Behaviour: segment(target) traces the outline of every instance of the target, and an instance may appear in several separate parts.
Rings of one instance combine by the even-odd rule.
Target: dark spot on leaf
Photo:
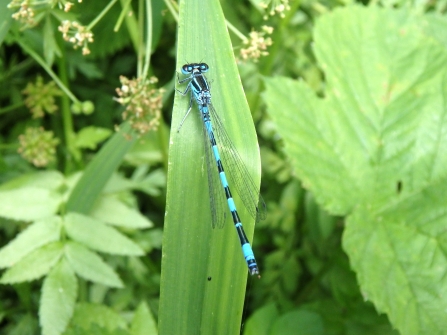
[[[397,193],[400,194],[402,190],[403,185],[401,181],[398,181],[396,187]]]

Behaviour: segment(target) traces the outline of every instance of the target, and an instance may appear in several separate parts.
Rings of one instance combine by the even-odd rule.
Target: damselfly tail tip
[[[259,271],[257,267],[253,267],[255,268],[251,268],[250,271],[250,275],[257,275],[260,280],[261,277],[259,273]]]

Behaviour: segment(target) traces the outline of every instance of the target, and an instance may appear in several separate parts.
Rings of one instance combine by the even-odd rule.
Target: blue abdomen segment
[[[255,260],[253,251],[252,250],[251,245],[249,243],[245,243],[247,244],[242,245],[242,250],[245,258],[247,262],[250,260]]]
[[[203,120],[207,131],[219,174],[220,178],[227,200],[228,205],[242,248],[245,259],[251,275],[255,274],[259,275],[258,267],[250,244],[247,238],[238,214],[234,200],[231,193],[225,173],[223,165],[221,161],[216,141],[214,135],[211,122],[209,119],[209,114],[205,113],[203,108],[201,108]]]

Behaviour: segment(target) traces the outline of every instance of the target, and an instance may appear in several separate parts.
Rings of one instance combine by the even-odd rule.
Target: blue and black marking
[[[240,157],[225,130],[220,120],[211,103],[211,95],[209,86],[204,74],[209,70],[209,66],[204,63],[185,64],[182,68],[182,73],[190,76],[177,82],[181,83],[189,81],[187,86],[184,92],[179,91],[182,95],[186,95],[190,90],[192,92],[189,105],[187,112],[182,120],[178,129],[179,130],[191,110],[193,98],[196,101],[204,124],[205,134],[208,139],[209,145],[205,145],[208,160],[212,151],[220,180],[223,187],[225,196],[242,248],[243,253],[251,275],[259,274],[259,270],[250,244],[244,230],[236,208],[221,159],[217,142],[215,137],[210,112],[215,123],[220,142],[224,142],[226,150],[223,151],[224,159],[231,167],[230,172],[233,182],[236,186],[236,190],[245,206],[253,217],[257,220],[266,218],[266,208],[265,204]],[[213,223],[213,227],[217,226],[222,227],[226,216],[219,213],[220,200],[214,185],[215,174],[208,168],[208,182]]]

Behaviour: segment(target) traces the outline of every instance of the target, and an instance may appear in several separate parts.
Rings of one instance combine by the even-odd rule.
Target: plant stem
[[[101,12],[87,27],[88,30],[90,31],[105,15],[118,0],[112,0]]]
[[[144,67],[142,73],[142,78],[146,78],[148,74],[151,55],[152,47],[152,13],[151,0],[146,0],[146,35],[145,52]]]
[[[50,76],[56,83],[59,87],[70,99],[73,103],[81,103],[76,97],[66,86],[59,78],[51,69],[48,65],[34,50],[29,47],[17,36],[16,38],[17,42],[23,50],[24,50],[38,63],[42,66],[42,67]]]
[[[235,27],[227,20],[225,20],[226,24],[230,31],[231,31],[237,36],[244,42],[248,40],[248,38],[244,35]]]
[[[167,7],[176,21],[177,23],[179,18],[178,15],[178,4],[171,0],[164,0],[165,3]],[[173,7],[175,6],[176,8]]]

